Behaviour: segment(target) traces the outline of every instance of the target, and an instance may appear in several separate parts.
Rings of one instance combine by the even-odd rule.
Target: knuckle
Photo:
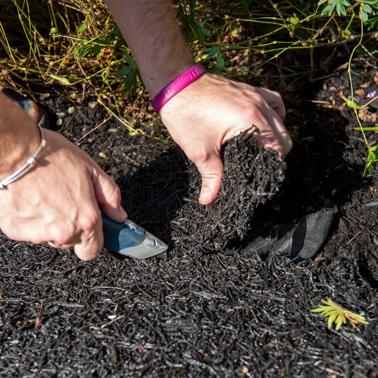
[[[259,93],[255,92],[254,93],[253,91],[252,96],[255,102],[259,104],[263,104],[265,101],[264,97]]]
[[[75,231],[74,227],[71,223],[67,222],[56,222],[50,225],[50,229],[48,233],[48,238],[45,240],[49,240],[57,244],[68,244],[70,240],[74,237],[74,233]]]
[[[253,122],[260,122],[263,120],[263,116],[262,113],[258,107],[259,106],[252,106],[248,108],[249,118]]]
[[[272,91],[272,93],[275,97],[281,101],[282,101],[282,96],[279,92],[275,91]]]
[[[204,149],[199,148],[199,149],[196,150],[188,154],[188,158],[192,161],[197,165],[202,165],[206,163],[209,159],[210,155],[209,152]]]
[[[81,229],[86,233],[90,233],[95,229],[98,222],[99,222],[100,216],[99,212],[93,211],[92,212],[83,217],[80,222]]]
[[[64,244],[68,244],[72,237],[73,236],[68,230],[60,229],[56,234],[54,239],[53,241],[58,244],[62,245]]]

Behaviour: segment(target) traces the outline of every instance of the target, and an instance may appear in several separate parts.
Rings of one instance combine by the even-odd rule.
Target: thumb
[[[105,172],[101,171],[97,171],[94,178],[94,186],[96,197],[100,207],[107,216],[117,222],[122,222],[126,220],[127,216],[126,212],[121,205],[121,193],[119,188],[116,184]]]
[[[202,181],[201,194],[200,192],[199,202],[203,205],[208,205],[214,201],[220,189],[222,179],[223,171],[223,164],[221,159],[218,154],[214,154],[208,159],[202,163],[195,163],[201,175]]]

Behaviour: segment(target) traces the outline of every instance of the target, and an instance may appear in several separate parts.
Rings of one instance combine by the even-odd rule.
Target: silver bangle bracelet
[[[45,139],[43,130],[39,123],[37,126],[38,130],[39,130],[41,142],[36,152],[32,156],[28,158],[26,163],[22,166],[15,172],[9,176],[0,181],[0,190],[6,189],[9,185],[18,180],[24,176],[38,163],[37,160],[41,155],[43,150],[46,145],[46,141]]]

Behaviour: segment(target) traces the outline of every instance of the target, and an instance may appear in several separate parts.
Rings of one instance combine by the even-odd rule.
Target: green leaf
[[[363,22],[369,25],[368,20],[369,22],[369,16],[372,15],[376,16],[378,11],[378,1],[374,0],[368,2],[362,1],[360,7],[359,16]],[[374,25],[376,21],[373,21]]]
[[[368,160],[366,166],[365,166],[363,174],[364,176],[369,175],[371,174],[373,170],[373,166],[372,162]]]
[[[335,322],[336,326],[336,330],[339,330],[343,324],[346,324],[346,318],[341,314],[339,314],[336,319]]]
[[[204,45],[206,41],[206,39],[210,36],[210,32],[205,28],[206,21],[201,21],[199,22],[193,22],[191,26],[194,34],[195,39],[193,40],[198,39],[202,45]]]
[[[326,6],[321,13],[321,15],[326,15],[331,16],[334,11],[335,7],[335,5],[330,4]]]
[[[364,11],[365,12],[369,14],[373,12],[373,10],[371,6],[365,3],[361,5],[363,6],[362,7]]]
[[[367,26],[369,31],[376,28],[376,27],[378,23],[378,15],[377,17],[369,18],[369,19],[365,21],[365,23]],[[377,11],[378,13],[378,8]]]
[[[352,100],[345,98],[347,97],[342,96],[342,98],[348,107],[352,109],[360,109],[360,105],[359,105],[355,102]]]
[[[87,40],[83,40],[80,46],[75,49],[74,51],[74,55],[79,58],[82,59],[89,55],[94,56],[96,56],[107,46],[97,42],[92,42]]]
[[[337,13],[340,17],[340,15],[345,15],[346,13],[345,8],[342,4],[338,3],[336,5],[336,9]]]
[[[338,315],[338,313],[334,311],[331,311],[328,317],[328,319],[327,323],[328,329],[331,329],[334,321]]]
[[[225,66],[225,62],[220,46],[213,46],[204,50],[205,54],[205,57],[208,59],[215,58],[216,62],[216,70],[219,72],[223,71]]]
[[[290,24],[294,26],[297,25],[300,20],[297,16],[293,16],[289,18],[289,20]]]
[[[323,317],[327,318],[327,325],[330,330],[334,325],[336,330],[339,330],[343,324],[347,324],[349,322],[353,327],[360,323],[363,324],[368,324],[367,319],[361,315],[357,314],[345,309],[330,299],[328,298],[322,301],[322,305],[309,311],[316,313]]]
[[[310,312],[317,313],[322,313],[326,307],[324,306],[320,306],[317,308],[311,309]]]
[[[318,5],[322,5],[327,3],[327,5],[323,8],[322,15],[326,15],[325,14],[330,16],[336,12],[338,16],[345,16],[347,12],[347,8],[345,7],[350,7],[351,5],[349,1],[347,0],[322,0],[318,2]]]
[[[136,89],[137,85],[137,72],[134,67],[126,66],[122,66],[118,69],[117,76],[117,77],[122,78],[121,82],[123,86],[123,87],[127,92]]]
[[[378,132],[378,124],[377,126],[371,127],[362,127],[362,130],[365,131]],[[357,127],[359,128],[354,128],[354,130],[359,131],[361,131],[361,128]]]
[[[84,32],[87,28],[88,27],[84,24],[80,25],[77,29],[77,33],[80,33]]]

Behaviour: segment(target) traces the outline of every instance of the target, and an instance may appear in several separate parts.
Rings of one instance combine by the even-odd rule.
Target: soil
[[[215,202],[209,206],[203,206],[198,203],[201,181],[200,176],[194,165],[187,161],[183,156],[173,161],[166,160],[168,155],[161,156],[144,169],[139,170],[127,184],[127,197],[133,202],[126,205],[130,212],[140,223],[149,222],[145,226],[150,229],[154,228],[152,222],[157,222],[166,226],[170,225],[170,235],[166,235],[165,240],[173,246],[172,251],[173,256],[180,251],[196,253],[213,253],[223,251],[227,246],[245,238],[251,230],[251,220],[257,208],[273,197],[278,191],[284,179],[284,164],[278,160],[275,153],[258,149],[255,139],[255,134],[252,130],[247,133],[232,139],[226,143],[222,154],[225,165],[223,181],[219,194]],[[134,211],[133,203],[140,209],[140,204],[144,204],[142,208],[142,213],[138,215],[139,210]],[[140,188],[150,188],[146,191],[141,191]]]
[[[286,123],[295,143],[285,170],[272,153],[258,151],[252,136],[244,135],[230,142],[224,149],[225,177],[220,196],[215,205],[205,208],[198,205],[199,177],[194,168],[173,144],[139,136],[129,136],[123,126],[112,120],[82,140],[79,144],[121,185],[125,206],[131,218],[168,243],[171,248],[166,258],[136,261],[105,252],[93,262],[81,262],[69,251],[55,251],[45,246],[34,246],[11,242],[1,235],[0,304],[0,375],[5,376],[113,377],[132,376],[166,377],[253,376],[280,377],[378,377],[378,229],[377,225],[378,191],[377,169],[368,177],[362,177],[366,156],[366,149],[351,110],[347,108],[341,96],[349,96],[346,70],[336,73],[321,84],[320,88],[303,88],[285,98],[289,113]],[[303,216],[324,209],[334,209],[338,215],[330,237],[316,258],[295,264],[285,256],[269,252],[244,255],[238,252],[249,244],[255,229],[281,223],[298,222]],[[101,108],[82,104],[72,113],[63,99],[52,96],[43,100],[63,121],[61,132],[75,142],[107,116]],[[349,309],[365,315],[370,323],[365,326],[344,326],[340,331],[328,330],[325,320],[309,311],[328,296]],[[356,62],[353,68],[357,103],[364,104],[368,93],[378,89],[376,66]],[[372,102],[360,115],[365,125],[376,124],[377,106]],[[369,139],[376,142],[376,134],[370,132]],[[234,188],[249,188],[246,193]],[[267,198],[258,193],[271,193]]]

